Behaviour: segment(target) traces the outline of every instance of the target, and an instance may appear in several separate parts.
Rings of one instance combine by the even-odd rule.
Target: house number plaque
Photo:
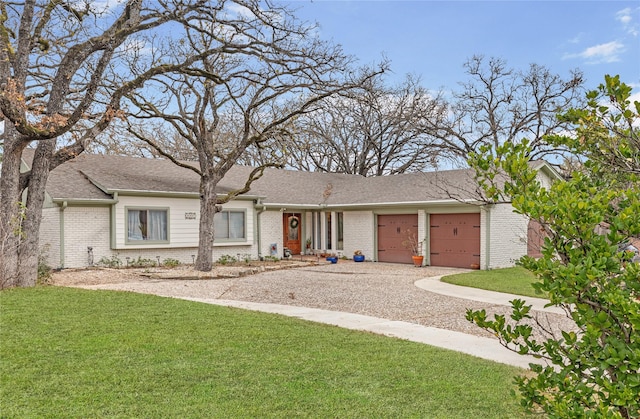
[[[185,212],[185,219],[190,220],[195,220],[196,218],[196,212]]]

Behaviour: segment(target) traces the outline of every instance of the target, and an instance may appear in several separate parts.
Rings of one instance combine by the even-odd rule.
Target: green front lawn
[[[345,417],[511,418],[523,416],[516,401],[509,393],[514,389],[511,378],[523,370],[416,343],[268,314],[140,294],[50,287],[0,291],[0,417],[190,417]]]
[[[531,297],[544,298],[544,296],[535,293],[532,284],[537,281],[534,275],[529,271],[521,267],[513,267],[501,269],[477,271],[443,277],[440,281],[452,284],[470,287]]]

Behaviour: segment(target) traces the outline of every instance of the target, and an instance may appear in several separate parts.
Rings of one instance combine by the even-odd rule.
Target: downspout
[[[485,207],[485,269],[490,270],[491,254],[491,207],[490,205]]]
[[[265,206],[261,204],[261,199],[257,199],[255,207],[256,211],[256,233],[258,249],[258,259],[261,260],[263,259],[262,253],[261,238],[261,231],[260,216],[265,210]]]
[[[65,264],[65,239],[64,230],[65,232],[64,223],[64,211],[68,205],[68,201],[64,200],[60,208],[59,229],[59,244],[60,268],[63,269]]]
[[[110,248],[115,250],[116,246],[116,206],[118,203],[118,192],[113,192],[113,198],[114,202],[111,206],[110,213]]]

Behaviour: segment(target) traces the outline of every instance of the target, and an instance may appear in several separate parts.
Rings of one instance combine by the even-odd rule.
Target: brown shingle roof
[[[263,198],[264,204],[282,204],[302,206],[314,206],[318,205],[339,206],[370,205],[404,203],[408,204],[457,199],[474,199],[476,187],[472,170],[455,170],[397,175],[366,178],[358,175],[308,172],[269,168],[265,170],[264,176],[253,184],[251,190],[247,195]],[[190,194],[197,196],[199,189],[199,177],[195,172],[178,166],[167,160],[117,156],[83,154],[51,171],[46,191],[56,200],[83,200],[110,199],[112,193],[149,193]],[[244,185],[252,167],[234,166],[218,185],[218,193],[223,194]]]

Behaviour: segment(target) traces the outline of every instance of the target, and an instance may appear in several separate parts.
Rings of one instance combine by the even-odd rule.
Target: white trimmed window
[[[247,236],[246,233],[246,210],[225,210],[215,214],[214,219],[214,236],[215,240],[228,241],[245,241]]]
[[[168,218],[168,209],[134,208],[126,208],[127,226],[127,242],[168,242],[169,233]]]

